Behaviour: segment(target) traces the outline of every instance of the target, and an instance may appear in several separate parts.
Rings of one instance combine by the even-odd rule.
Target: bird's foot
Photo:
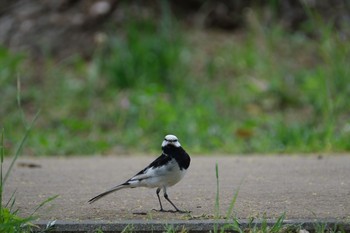
[[[170,212],[170,210],[165,210],[161,208],[162,209],[152,209],[153,211],[162,212]]]
[[[182,210],[177,209],[177,210],[173,212],[176,213],[176,212],[179,213],[191,213],[191,211]]]
[[[158,209],[160,210],[156,209],[153,209],[154,211],[161,212],[177,213],[191,213],[191,211],[185,211],[177,209],[178,210],[170,210]]]
[[[160,210],[156,209],[152,209],[153,211],[160,212],[165,212],[165,210],[163,209],[158,209]]]

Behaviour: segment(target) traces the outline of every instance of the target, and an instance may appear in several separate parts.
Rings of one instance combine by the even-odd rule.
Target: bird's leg
[[[175,212],[185,213],[189,213],[187,211],[183,211],[178,209],[169,198],[167,192],[166,194],[166,189],[164,189],[164,198],[174,207],[176,211]]]
[[[179,212],[180,211],[172,202],[169,198],[167,194],[168,193],[164,193],[164,197],[176,210],[177,211]]]
[[[159,194],[161,190],[161,188],[157,188],[156,192],[159,202],[160,206],[160,210],[158,211],[164,211],[164,209],[163,209]]]

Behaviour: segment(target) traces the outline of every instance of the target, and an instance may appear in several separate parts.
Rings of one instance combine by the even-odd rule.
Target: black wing
[[[152,167],[155,168],[160,167],[166,164],[171,160],[173,159],[171,157],[166,155],[163,152],[161,155],[145,168],[135,175],[136,176],[142,174],[144,174],[146,170],[147,170]]]

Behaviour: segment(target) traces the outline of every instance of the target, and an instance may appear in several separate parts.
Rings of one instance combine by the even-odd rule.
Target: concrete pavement
[[[60,157],[40,158],[20,158],[6,184],[4,194],[5,203],[16,189],[16,206],[19,210],[20,215],[27,216],[43,201],[51,196],[58,194],[59,198],[47,204],[35,214],[43,222],[56,219],[63,223],[123,222],[132,221],[144,222],[153,221],[167,222],[172,221],[205,221],[209,222],[214,219],[215,213],[216,180],[215,175],[215,162],[219,167],[220,214],[225,217],[234,193],[238,191],[238,197],[232,214],[242,220],[252,217],[265,217],[272,220],[277,219],[284,212],[288,221],[300,220],[305,222],[315,219],[350,222],[350,155],[322,156],[193,156],[190,168],[184,179],[178,184],[168,190],[169,197],[179,208],[190,210],[190,214],[159,213],[151,209],[160,207],[154,189],[141,188],[118,191],[92,204],[86,203],[90,198],[103,191],[128,179],[151,162],[156,157],[148,156],[132,156],[80,157],[64,158]],[[164,199],[163,204],[166,209],[173,209]],[[5,168],[9,161],[5,160]]]

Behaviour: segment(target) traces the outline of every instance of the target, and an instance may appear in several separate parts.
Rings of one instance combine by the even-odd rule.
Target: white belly
[[[181,171],[176,161],[174,160],[170,162],[165,166],[153,169],[149,169],[146,174],[148,178],[141,180],[139,184],[140,186],[152,188],[159,187],[169,187],[174,185],[180,181],[184,176],[186,172],[185,168]]]

